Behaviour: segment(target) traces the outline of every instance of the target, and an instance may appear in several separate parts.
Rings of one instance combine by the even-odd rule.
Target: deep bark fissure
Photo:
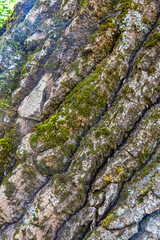
[[[150,218],[158,215],[159,217],[160,213],[160,209],[159,209],[155,211],[150,214],[146,214],[138,224],[138,232],[128,239],[129,240],[137,240],[139,238],[139,240],[141,239],[139,237],[142,236],[140,235],[146,232],[145,227],[145,226],[147,222]]]
[[[80,240],[84,238],[89,231],[90,231],[92,222],[90,222],[86,228],[86,229],[82,234],[80,237],[79,236],[77,240]]]
[[[121,194],[123,190],[125,185],[132,180],[136,173],[137,173],[145,167],[152,159],[152,158],[155,154],[157,150],[160,146],[160,139],[156,144],[156,145],[153,149],[151,153],[141,165],[131,173],[129,177],[123,182],[122,183],[120,189],[116,198],[112,204],[109,209],[107,209],[105,213],[103,215],[97,222],[96,226],[98,226],[99,222],[106,218],[108,215],[113,209],[117,204],[121,196]]]
[[[143,111],[141,115],[133,125],[132,129],[131,129],[127,135],[117,147],[116,149],[111,149],[110,153],[104,158],[102,164],[98,167],[97,167],[96,171],[92,177],[91,180],[88,185],[88,189],[86,191],[86,196],[84,204],[71,215],[64,221],[58,229],[56,233],[56,237],[52,239],[54,240],[57,240],[58,238],[58,234],[65,224],[67,222],[75,215],[87,205],[88,201],[89,194],[91,190],[93,184],[99,173],[103,170],[107,163],[109,158],[112,158],[116,152],[120,150],[124,145],[127,141],[128,139],[131,135],[136,130],[138,125],[145,116],[146,113],[153,107],[160,103],[160,97],[159,97],[156,102],[148,107]],[[119,190],[119,195],[121,194],[123,187],[126,181],[130,181],[127,179],[122,185],[120,192]],[[145,161],[138,169],[138,170],[133,171],[134,175],[135,173],[135,172],[140,170],[139,168],[142,168],[143,165],[144,167]],[[151,154],[150,156],[153,155],[153,150]],[[112,205],[111,208],[113,208]],[[110,213],[110,210],[109,211]]]
[[[105,158],[104,159],[102,163],[97,169],[89,184],[88,191],[87,189],[86,195],[86,199],[82,207],[79,209],[68,218],[60,227],[56,234],[56,238],[53,239],[56,240],[58,236],[58,233],[65,224],[68,221],[76,214],[86,206],[88,201],[88,197],[93,184],[97,176],[103,169],[106,165],[108,161],[108,158],[110,158],[125,144],[129,137],[133,132],[144,116],[151,108],[152,107],[159,103],[160,99],[159,97],[156,102],[148,107],[141,115],[132,128],[128,134],[128,135],[116,149],[111,151],[107,157]],[[33,203],[34,200],[39,192],[44,189],[49,182],[52,176],[48,176],[46,181],[40,186],[32,196],[24,205],[24,209],[22,213],[18,219],[17,217],[17,220],[13,222],[5,224],[5,227],[3,228],[4,224],[2,227],[2,233],[3,233],[7,230],[10,225],[16,225],[25,215],[31,203]],[[122,183],[121,188],[118,195],[119,197],[121,193],[123,189],[125,183],[129,181],[128,178],[126,181]],[[119,198],[118,196],[116,200],[111,207],[113,210],[113,208],[118,201]],[[145,163],[143,163],[143,165],[137,170],[135,170],[133,174],[134,174],[142,168],[143,168]],[[65,172],[69,169],[71,162],[70,162],[64,172]],[[111,210],[108,213],[108,210],[106,214],[108,214]],[[75,152],[77,151],[78,147],[77,148]],[[87,231],[84,232],[86,232],[85,236],[87,233]],[[151,153],[152,155],[154,154],[152,153]]]
[[[160,13],[158,13],[156,20],[152,26],[150,30],[146,35],[142,41],[132,55],[129,61],[129,67],[126,76],[121,80],[119,85],[117,89],[115,91],[113,95],[114,95],[109,104],[108,102],[102,111],[102,112],[95,120],[92,124],[85,129],[85,131],[83,131],[79,141],[76,146],[76,148],[74,152],[72,153],[70,158],[72,158],[75,153],[79,147],[80,145],[82,140],[94,126],[100,122],[107,112],[110,107],[112,107],[117,98],[120,91],[125,81],[126,82],[128,80],[133,69],[134,62],[136,57],[141,49],[143,45],[146,41],[148,37],[156,26],[158,22],[160,15]],[[60,106],[63,103],[64,99],[58,106],[55,110],[56,111]],[[111,52],[113,51],[115,44],[114,45]],[[41,153],[44,152],[43,150]],[[83,78],[82,81],[84,80]],[[68,168],[67,166],[66,168]]]
[[[81,80],[72,88],[70,90],[64,97],[64,99],[60,101],[56,107],[57,108],[54,108],[53,112],[51,112],[48,114],[44,113],[43,119],[41,120],[45,120],[50,116],[56,112],[61,105],[65,100],[66,98],[80,82],[84,81],[86,77],[83,77],[82,73],[81,75],[80,73]],[[89,30],[93,33],[91,34],[95,33],[98,28],[97,29],[97,25],[108,18],[113,17],[116,15],[114,14],[110,14],[108,15],[102,19],[92,25],[91,25],[84,31],[89,31]],[[92,72],[96,70],[96,66],[102,62],[103,62],[103,60],[108,56],[104,56],[103,58],[95,62],[93,66],[92,67],[88,73],[87,71],[87,76],[89,76]],[[116,44],[116,42],[120,35],[120,32],[118,32],[116,37],[113,43],[113,45],[109,53],[110,54],[111,54]],[[72,21],[71,19],[70,21]]]
[[[123,182],[122,183],[117,195],[117,197],[115,199],[106,210],[102,217],[98,220],[96,222],[95,227],[98,227],[99,223],[107,217],[111,211],[115,208],[121,197],[122,192],[126,184],[130,182],[132,180],[136,173],[137,173],[141,170],[149,163],[159,147],[160,147],[160,140],[159,140],[154,148],[151,153],[141,165],[137,169],[133,171],[129,177]],[[85,236],[84,234],[82,234],[83,238],[79,238],[79,240],[83,240],[86,235],[90,230],[90,228],[88,232],[85,232]],[[136,240],[136,238],[130,239],[127,240]],[[144,218],[147,216],[142,217]]]
[[[97,169],[89,185],[88,189],[86,193],[86,199],[82,207],[81,207],[77,210],[65,220],[57,230],[55,238],[53,238],[53,240],[57,240],[58,238],[58,234],[65,224],[68,221],[76,214],[85,207],[88,201],[88,196],[94,182],[97,176],[102,170],[107,163],[108,162],[108,158],[113,157],[114,154],[125,144],[127,140],[136,128],[144,116],[148,111],[153,106],[159,103],[160,99],[160,96],[154,104],[150,104],[142,113],[136,122],[134,123],[132,128],[127,135],[122,141],[119,146],[117,146],[116,150],[111,150],[109,154],[105,159],[104,157],[103,163]],[[145,36],[144,38],[138,46],[137,48],[132,55],[130,60],[129,61],[129,66],[128,71],[125,78],[122,79],[118,87],[115,91],[115,93],[113,99],[109,105],[108,103],[106,107],[105,108],[105,112],[101,113],[103,114],[97,118],[97,122],[94,123],[92,127],[88,130],[86,134],[90,131],[91,128],[103,118],[108,109],[108,105],[110,107],[112,107],[125,81],[126,82],[128,80],[133,69],[134,62],[136,57],[140,51],[143,45],[156,26],[158,22],[160,16],[160,12],[158,12],[156,19],[150,30]],[[78,149],[77,147],[76,151]],[[79,145],[80,147],[80,142]]]
[[[40,191],[45,188],[48,183],[49,183],[51,176],[49,176],[45,179],[47,180],[39,187],[28,201],[24,204],[22,213],[21,214],[16,220],[10,223],[3,224],[1,227],[1,231],[0,232],[1,234],[5,233],[6,230],[12,225],[17,225],[15,224],[19,223],[20,220],[22,220],[26,213],[30,204],[32,204],[35,198]]]
[[[158,12],[156,19],[154,23],[149,31],[144,37],[143,39],[140,43],[135,51],[133,52],[131,57],[130,58],[129,63],[129,67],[126,75],[121,81],[115,92],[115,94],[113,100],[110,104],[109,107],[112,107],[123,85],[123,84],[127,82],[130,76],[133,69],[135,60],[138,54],[143,46],[143,45],[147,40],[147,39],[150,35],[157,25],[159,20],[160,14],[160,12]]]
[[[30,86],[27,88],[31,88],[29,90],[29,93],[27,95],[31,93],[34,88],[38,85],[39,81],[39,79],[41,79],[45,72],[43,66],[48,60],[49,58],[52,54],[56,48],[57,47],[53,47],[57,45],[56,44],[55,42],[54,46],[52,46],[50,53],[49,52],[46,59],[45,57],[45,61],[39,62],[39,65],[38,72],[36,72],[37,81],[33,81],[33,83],[31,87]],[[66,21],[64,21],[61,27],[61,31],[60,35],[56,40],[57,43],[58,41],[61,37],[62,35],[63,37],[62,31],[70,25],[70,24],[74,18],[73,16],[72,18]],[[35,122],[39,123],[40,121],[33,119],[25,117],[22,117],[23,119],[31,121],[35,121]],[[20,103],[16,105],[15,110],[16,108],[16,113],[15,118],[19,117],[18,116],[18,111],[17,111],[20,104]],[[58,10],[59,8],[60,10],[61,3],[60,3],[56,6]],[[22,97],[21,102],[23,101],[26,96],[24,93],[23,99]],[[12,168],[12,171],[16,165],[16,161],[14,165]],[[30,79],[31,78],[33,77],[31,73]],[[64,100],[59,104],[58,108],[60,105]],[[1,186],[2,182],[2,180],[0,183]],[[25,53],[28,55],[28,52]],[[34,3],[33,6],[31,7],[34,7]],[[55,112],[57,109],[56,107]],[[65,171],[64,169],[63,173]]]
[[[129,62],[129,68],[125,78],[122,79],[119,86],[118,87],[115,91],[114,96],[110,103],[106,105],[104,109],[101,114],[102,115],[99,115],[93,123],[83,132],[79,141],[77,144],[75,151],[72,153],[70,159],[72,158],[75,153],[78,149],[80,145],[83,138],[90,132],[93,127],[101,121],[107,112],[110,107],[112,107],[118,96],[118,94],[120,91],[123,85],[124,81],[126,82],[130,76],[131,73],[133,69],[134,61],[137,55],[141,49],[144,43],[147,39],[148,37],[156,26],[158,22],[159,16],[160,18],[160,13],[158,13],[157,18],[151,29],[144,39],[140,44],[135,52],[131,58]],[[66,170],[69,168],[67,165]],[[70,162],[68,165],[70,166]],[[149,107],[150,108],[151,104]],[[113,52],[113,49],[112,50]],[[143,116],[143,113],[142,114]]]
[[[135,129],[137,126],[137,125],[141,120],[145,114],[151,107],[155,105],[155,104],[151,105],[142,113],[142,114],[138,120],[137,120],[128,134],[126,138],[124,138],[122,142],[116,149],[117,150],[111,150],[110,155],[105,158],[104,159],[103,163],[98,168],[91,181],[89,184],[88,191],[87,189],[86,195],[86,199],[84,205],[64,222],[60,227],[56,234],[56,238],[53,239],[57,239],[58,235],[58,233],[65,224],[69,219],[83,208],[85,207],[88,201],[88,196],[92,186],[97,176],[102,170],[106,164],[108,160],[109,157],[113,157],[113,156],[115,153],[117,151],[123,146],[131,134]],[[112,106],[114,102],[118,95],[119,91],[120,91],[123,84],[126,79],[128,79],[133,68],[134,61],[137,55],[143,44],[156,25],[158,21],[159,17],[159,13],[158,16],[158,17],[154,25],[151,30],[146,36],[137,49],[133,55],[132,58],[129,63],[129,69],[125,78],[121,81],[120,85],[115,92],[115,95],[112,102],[111,102],[110,106]],[[29,206],[34,200],[37,195],[48,183],[50,179],[50,177],[49,175],[45,183],[39,188],[37,190],[34,194],[30,199],[24,206],[25,209],[24,210],[20,217],[15,221],[11,223],[7,224],[8,225],[4,228],[1,229],[3,229],[3,233],[10,225],[16,224],[23,218]],[[79,147],[81,143],[82,138],[87,135],[87,134],[95,124],[99,122],[103,117],[107,111],[108,109],[108,105],[107,105],[101,116],[99,116],[96,120],[83,134],[80,141],[77,146],[76,151],[72,154],[71,159]],[[71,161],[65,170],[66,172],[70,166]],[[158,100],[156,104],[158,103],[159,99]],[[84,238],[83,236],[82,240]],[[124,187],[123,185],[122,188]]]

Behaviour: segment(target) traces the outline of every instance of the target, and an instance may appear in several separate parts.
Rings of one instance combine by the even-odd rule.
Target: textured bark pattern
[[[13,13],[0,30],[0,166],[0,239],[13,240],[111,240],[133,240],[160,239],[160,93],[160,2],[156,0],[116,0],[23,0],[18,3]]]

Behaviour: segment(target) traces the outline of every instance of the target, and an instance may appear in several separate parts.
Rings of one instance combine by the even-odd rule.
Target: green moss
[[[152,36],[149,40],[149,42],[148,40],[145,45],[148,49],[149,48],[156,46],[157,44],[160,40],[160,33],[156,32],[155,33],[154,32]]]
[[[118,108],[118,112],[122,113],[124,109],[123,105],[122,105]]]
[[[114,19],[115,18],[108,18],[103,25],[99,27],[99,32],[102,32],[108,30],[108,28],[115,28],[117,24],[116,23]]]
[[[7,71],[3,72],[3,77],[0,81],[0,85],[1,91],[6,98],[9,96],[11,96],[12,92],[19,86],[20,76],[26,72],[26,65],[23,63],[27,61],[26,60],[27,56],[25,47],[19,42],[17,41],[18,42],[11,40],[6,40],[5,44],[4,45],[0,50],[0,53],[2,56],[6,54],[8,46],[10,48],[12,53],[11,52],[12,57],[19,57],[20,55],[20,59],[18,60],[16,60],[16,68],[17,70],[12,74],[10,70],[5,70]]]
[[[118,45],[123,39],[123,33],[120,33],[119,38],[116,40],[115,45]]]
[[[34,213],[32,217],[32,219],[35,223],[36,222],[38,218],[37,217],[35,213]],[[35,237],[34,239],[36,239]]]
[[[101,136],[108,136],[112,134],[112,133],[108,128],[104,128],[104,126],[101,130],[97,130],[95,133],[95,137],[98,138]]]
[[[0,139],[0,154],[1,152],[0,161],[0,167],[1,171],[0,171],[1,173],[1,175],[4,170],[5,169],[9,166],[8,165],[10,166],[10,163],[8,159],[7,158],[11,152],[12,150],[12,138],[10,137],[6,137],[2,139]]]
[[[87,240],[92,234],[92,233],[96,231],[96,227],[93,231],[89,231],[84,238],[84,240]]]
[[[55,174],[56,179],[55,182],[55,194],[59,196],[61,201],[63,202],[65,199],[69,197],[70,193],[71,192],[66,190],[66,189],[68,181],[70,184],[72,180],[71,176],[70,176],[66,174],[58,174],[60,175]]]
[[[33,182],[27,182],[29,183],[25,185],[24,191],[30,195],[31,194],[35,191],[35,183]]]
[[[79,9],[83,9],[81,8],[85,7],[86,3],[87,5],[88,0],[80,0],[79,5],[78,4]]]
[[[13,7],[14,7],[13,3],[15,4],[20,0],[10,0],[6,1],[1,1],[0,10],[0,26],[2,26],[4,22],[7,18],[7,16],[11,15],[11,14],[13,11]]]
[[[117,57],[123,60],[124,62],[125,60],[125,58],[126,56],[120,53],[119,53]]]
[[[67,96],[65,101],[64,103],[56,114],[55,114],[43,123],[39,124],[34,128],[36,132],[36,134],[31,137],[31,144],[34,142],[41,136],[43,141],[46,142],[51,142],[52,147],[56,147],[57,146],[62,145],[68,140],[70,135],[70,131],[69,128],[73,128],[77,126],[75,125],[77,124],[73,125],[73,122],[78,116],[69,113],[69,109],[71,108],[78,111],[79,115],[83,115],[85,117],[90,115],[92,111],[95,106],[100,107],[106,106],[105,105],[105,99],[103,95],[99,94],[99,92],[95,90],[95,85],[97,81],[99,75],[102,70],[101,65],[90,77],[86,78],[84,82],[82,82]],[[62,111],[64,105],[65,109],[65,112]],[[63,120],[59,119],[59,117],[64,118]],[[46,132],[45,134],[43,133]],[[73,144],[72,147],[73,149]]]
[[[122,89],[122,93],[125,94],[127,94],[130,88],[129,89],[129,85],[128,85]]]
[[[32,181],[36,180],[36,174],[34,169],[29,166],[25,165],[24,164],[24,168],[22,172],[22,173],[24,177],[24,179],[32,180]]]
[[[12,197],[16,190],[16,187],[13,183],[8,181],[5,185],[6,187],[5,193],[8,199],[10,199]]]
[[[64,0],[63,3],[63,5],[66,5],[68,1],[69,0]],[[62,3],[62,0],[61,1]]]
[[[142,163],[147,159],[147,156],[148,158],[151,152],[151,149],[147,149],[146,148],[145,153],[142,154],[141,152],[138,157],[141,164]]]
[[[34,56],[34,52],[33,54],[30,54],[27,59],[27,62],[31,62]]]
[[[41,210],[40,203],[38,201],[37,208],[39,210]]]
[[[141,62],[145,55],[145,53],[144,53],[140,54],[140,55],[135,61],[134,65],[136,66]],[[134,74],[134,73],[135,72],[131,73]]]
[[[79,76],[80,75],[79,66],[78,62],[73,62],[72,61],[71,66],[76,72],[76,75]]]
[[[13,163],[13,157],[17,147],[19,143],[18,136],[16,130],[11,130],[4,138],[0,139],[0,179],[4,177],[3,176],[4,172],[9,173],[10,169],[11,170]]]
[[[135,2],[133,7],[136,11],[137,10],[139,6],[139,2],[137,3]]]
[[[145,15],[142,19],[143,23],[148,25],[150,22],[150,21]]]
[[[52,177],[52,181],[54,182],[60,175],[61,174],[54,174]]]
[[[58,60],[53,60],[52,56],[46,63],[45,62],[44,68],[46,72],[53,72],[58,69],[59,65],[60,64]]]
[[[0,99],[0,109],[3,110],[1,109],[6,110],[7,110],[11,108],[10,104],[10,100],[8,99]]]
[[[152,73],[156,72],[156,67],[151,65],[148,70],[149,75],[150,74],[154,74]]]
[[[43,159],[39,161],[37,165],[40,172],[45,175],[50,175],[54,174],[54,175],[58,172],[59,172],[64,169],[65,169],[66,163],[62,161],[64,160],[62,158],[58,158],[57,156],[57,159],[55,158],[56,156],[54,157],[52,158],[54,159],[50,159],[49,163],[50,163],[48,166],[48,161],[47,159]],[[54,160],[56,159],[57,161]]]
[[[6,185],[8,181],[8,179],[12,176],[12,172],[10,173],[9,174],[9,175],[3,179],[2,185]]]
[[[121,202],[126,200],[129,194],[127,187],[125,186],[122,191],[120,197]],[[120,181],[119,188],[120,188],[122,183]]]
[[[112,49],[112,43],[110,42],[106,42],[104,45],[104,49],[105,49],[107,53],[110,53]]]
[[[18,238],[15,238],[17,234],[18,235],[20,231],[21,230],[17,228],[14,233],[13,238],[14,240]]]
[[[34,133],[32,135],[30,139],[30,143],[33,149],[37,149],[37,142],[42,143],[38,147],[38,151],[44,151],[51,148],[56,148],[55,152],[55,156],[52,156],[52,159],[45,158],[40,161],[35,160],[38,167],[42,174],[52,174],[56,173],[65,167],[67,161],[74,152],[77,145],[81,136],[88,128],[101,114],[104,110],[110,96],[120,79],[118,73],[117,66],[114,68],[106,70],[105,68],[107,59],[105,59],[97,68],[93,73],[77,85],[73,90],[66,98],[62,105],[58,108],[55,114],[50,117],[45,121],[37,125],[33,129]],[[111,134],[111,130],[104,128],[99,132],[107,137]],[[102,80],[100,76],[103,70],[106,74],[106,78]],[[67,141],[70,139],[72,141]]]
[[[23,153],[22,151],[20,155],[19,152],[16,157],[17,158],[16,165],[17,166],[20,164],[24,163],[29,156],[30,156],[28,152],[26,151],[28,150],[23,150]]]
[[[120,4],[121,4],[120,15],[119,13],[118,17],[122,23],[122,21],[123,21],[126,15],[131,7],[132,3],[132,0],[121,0],[117,3]]]
[[[69,148],[71,152],[71,153],[75,151],[76,147],[75,144],[69,144]]]
[[[19,70],[17,71],[15,71],[13,77],[12,77],[8,79],[7,80],[7,87],[6,85],[7,90],[6,92],[8,96],[8,93],[10,96],[12,92],[13,94],[13,90],[14,91],[18,88],[20,81],[21,71]],[[10,88],[10,92],[8,92],[8,91]]]
[[[109,10],[114,10],[114,9],[118,2],[118,0],[111,0],[109,4]]]
[[[27,67],[26,69],[26,65],[24,65],[21,71],[21,75],[22,75],[28,72]]]
[[[7,237],[6,233],[3,233],[2,240],[6,240],[7,238]]]

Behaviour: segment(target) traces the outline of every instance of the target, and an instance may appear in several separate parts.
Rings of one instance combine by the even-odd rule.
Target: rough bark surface
[[[0,239],[5,240],[134,240],[160,240],[160,83],[160,2],[156,0],[28,0],[22,0],[17,4],[13,13],[0,29],[0,184]]]

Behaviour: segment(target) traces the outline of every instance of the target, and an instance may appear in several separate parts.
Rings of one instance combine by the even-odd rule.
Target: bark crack
[[[108,158],[113,157],[113,156],[126,142],[132,133],[133,133],[137,126],[148,111],[154,106],[159,103],[160,99],[160,96],[154,104],[150,104],[142,113],[135,123],[134,123],[132,128],[129,132],[126,137],[123,138],[122,142],[118,145],[116,149],[111,149],[109,155],[105,157],[102,163],[97,169],[90,182],[89,183],[88,188],[86,192],[86,198],[84,203],[82,207],[80,207],[77,211],[67,218],[67,220],[63,222],[56,232],[56,237],[53,239],[55,240],[58,238],[58,234],[68,220],[70,220],[73,216],[87,205],[89,193],[96,178],[98,174],[102,171],[104,167],[107,163],[108,162]],[[84,131],[75,151],[71,155],[69,163],[66,168],[65,172],[69,169],[71,162],[71,160],[73,156],[79,147],[84,136],[86,136],[89,131],[101,120],[107,111],[108,110],[108,106],[111,107],[114,103],[123,85],[124,81],[126,82],[130,76],[131,72],[132,72],[135,59],[138,53],[141,49],[144,43],[147,39],[150,34],[157,24],[159,19],[160,13],[158,13],[157,18],[150,31],[146,35],[135,51],[132,55],[130,60],[129,63],[129,68],[126,77],[122,79],[120,84],[116,90],[113,99],[109,105],[107,105],[102,113],[90,127],[85,131]],[[160,143],[159,141],[156,146],[150,155],[142,165],[136,170],[135,170],[127,180],[123,182],[120,189],[117,197],[113,203],[111,204],[110,208],[106,210],[105,214],[103,215],[101,219],[96,222],[96,226],[98,226],[99,222],[105,218],[108,214],[116,205],[120,197],[120,196],[125,184],[131,180],[135,174],[137,172],[141,169],[148,163],[155,152]],[[25,203],[23,212],[17,220],[4,226],[4,228],[2,225],[2,233],[7,230],[8,227],[14,224],[17,224],[24,217],[29,206],[32,204],[36,197],[45,186],[49,183],[51,176],[48,176],[44,184],[41,185],[41,187],[37,189],[37,190],[29,200]],[[90,223],[82,237],[78,239],[84,239],[84,238],[87,233],[90,229],[90,227],[91,223]],[[134,238],[130,239],[128,240],[133,240]]]
[[[131,175],[122,183],[116,198],[115,199],[106,210],[102,217],[96,222],[95,227],[98,227],[99,223],[106,218],[109,214],[114,208],[117,204],[121,197],[121,194],[123,190],[125,185],[129,182],[130,182],[137,172],[138,172],[142,169],[149,163],[153,156],[156,152],[156,151],[160,146],[160,140],[159,140],[156,145],[154,149],[153,149],[151,153],[145,161],[144,163],[131,173]],[[82,234],[79,238],[78,240],[82,240],[84,239],[86,235],[91,229],[89,229],[87,233],[85,230],[85,235],[83,232]],[[129,238],[131,239],[127,239],[130,240],[135,240],[138,238]],[[146,218],[147,215],[148,217],[148,214],[144,216],[142,220]],[[141,222],[140,220],[139,227],[140,229],[141,223]],[[137,236],[137,234],[133,236],[133,237]],[[116,230],[118,229],[114,229],[112,230]],[[137,231],[139,232],[142,230]],[[160,213],[160,210],[159,211]]]
[[[122,141],[116,149],[111,151],[109,155],[105,157],[102,163],[97,169],[91,180],[88,185],[88,188],[86,192],[86,198],[84,204],[77,210],[64,221],[58,229],[56,233],[56,237],[52,240],[57,240],[58,238],[58,234],[63,227],[66,223],[68,221],[81,210],[87,205],[88,201],[89,194],[91,190],[93,183],[94,183],[97,176],[103,169],[106,165],[108,161],[108,159],[113,157],[116,152],[122,148],[127,141],[131,134],[136,130],[137,126],[144,117],[147,112],[154,106],[160,102],[160,98],[159,96],[156,103],[151,105],[147,108],[144,111],[138,119],[134,124],[132,128],[125,138]],[[106,217],[113,208],[114,207],[115,207],[117,203],[125,184],[131,180],[135,174],[135,173],[139,171],[149,162],[151,158],[155,153],[157,149],[160,144],[160,139],[159,142],[158,142],[153,150],[150,155],[137,170],[133,171],[133,173],[129,176],[127,180],[122,183],[119,191],[118,196],[114,202],[112,203],[110,207],[102,217],[96,224],[97,227],[98,225],[98,223]],[[84,238],[79,238],[79,240],[81,240]]]
[[[159,218],[160,214],[160,209],[159,209],[155,211],[150,214],[146,214],[138,224],[138,232],[128,239],[129,240],[135,240],[139,239],[140,240],[141,235],[146,232],[147,232],[145,229],[145,227],[148,221],[151,217],[155,217],[158,216]]]

